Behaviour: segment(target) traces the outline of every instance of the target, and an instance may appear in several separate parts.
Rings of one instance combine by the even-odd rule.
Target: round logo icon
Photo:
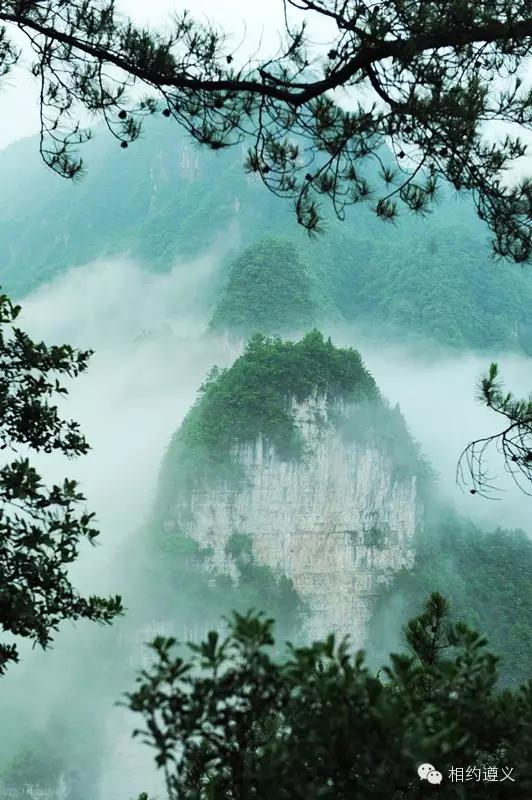
[[[419,766],[417,771],[418,775],[421,780],[427,780],[430,772],[436,772],[435,768],[432,764],[428,763],[424,763]]]

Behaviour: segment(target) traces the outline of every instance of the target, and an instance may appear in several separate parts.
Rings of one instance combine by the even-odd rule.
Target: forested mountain
[[[356,349],[336,347],[315,329],[296,343],[255,334],[230,369],[212,371],[187,416],[170,441],[161,466],[157,499],[147,538],[154,543],[154,563],[163,555],[161,572],[153,585],[168,586],[169,597],[177,585],[186,587],[186,613],[196,622],[210,609],[230,600],[243,612],[255,602],[249,586],[254,582],[267,609],[293,637],[301,629],[317,638],[330,628],[348,634],[354,642],[368,648],[379,666],[391,648],[401,649],[401,630],[434,588],[448,596],[458,617],[488,634],[492,648],[502,657],[501,674],[504,684],[526,681],[532,667],[532,637],[528,621],[532,610],[532,541],[522,530],[486,529],[459,515],[441,495],[434,473],[411,436],[398,407],[389,407]]]
[[[314,286],[316,282],[307,265],[302,262],[295,243],[274,237],[266,237],[243,250],[231,265],[227,282],[216,305],[210,327],[215,331],[227,331],[233,334],[246,336],[256,330],[266,334],[308,329],[324,311],[320,302],[321,294]]]
[[[532,652],[530,631],[532,544],[523,531],[481,529],[426,491],[432,473],[409,435],[399,409],[383,405],[378,419],[367,417],[362,403],[337,439],[343,408],[313,405],[316,386],[354,379],[364,399],[381,397],[371,376],[360,366],[358,354],[337,349],[312,328],[322,322],[349,322],[388,341],[396,337],[461,348],[532,350],[532,324],[526,322],[532,296],[532,275],[516,265],[492,263],[485,231],[466,202],[442,198],[440,213],[426,219],[405,218],[393,227],[377,220],[367,208],[354,208],[343,223],[329,216],[327,232],[312,240],[296,225],[291,209],[243,171],[241,150],[215,154],[191,146],[176,135],[176,129],[154,120],[141,141],[123,153],[102,136],[87,146],[87,174],[76,184],[66,182],[41,166],[34,140],[22,141],[0,153],[0,177],[6,190],[0,199],[3,288],[20,297],[70,268],[100,257],[128,255],[153,272],[167,272],[175,264],[209,250],[218,256],[204,327],[244,341],[252,334],[307,334],[298,344],[256,335],[230,369],[212,372],[169,445],[160,476],[155,519],[139,522],[143,547],[127,553],[128,568],[149,591],[131,595],[119,647],[108,639],[93,651],[112,676],[102,697],[87,689],[87,706],[111,705],[128,683],[127,666],[138,654],[139,626],[156,619],[162,630],[200,632],[230,609],[263,608],[277,619],[281,636],[346,629],[365,643],[379,666],[390,649],[400,648],[400,629],[435,588],[448,595],[458,616],[487,631],[494,650],[502,655],[501,680],[510,685],[529,676]],[[0,779],[4,791],[17,792],[28,782],[60,796],[65,786],[74,800],[85,800],[87,785],[112,780],[107,762],[125,763],[103,713],[95,723],[89,711],[78,714],[87,733],[79,746],[71,747],[70,718],[61,712],[44,724],[20,723],[25,745],[6,746]],[[226,459],[237,452],[249,482],[243,489],[225,485],[185,494],[179,486],[179,476],[200,478],[216,457]],[[264,444],[268,434],[276,446],[297,443],[301,432],[305,459],[278,458]],[[303,400],[287,412],[286,392]],[[56,747],[43,746],[53,735]]]
[[[240,279],[245,249],[251,245],[268,250],[264,237],[280,237],[293,245],[293,258],[277,249],[262,266],[261,287],[271,282],[275,296],[284,290],[278,279],[290,264],[297,274],[299,262],[308,270],[311,298],[291,298],[290,303],[303,303],[289,322],[296,325],[307,315],[309,302],[331,317],[361,324],[384,336],[399,334],[404,338],[420,338],[456,347],[532,349],[532,324],[526,319],[532,298],[532,273],[514,264],[492,262],[487,232],[467,200],[443,194],[438,210],[426,219],[403,217],[394,225],[379,221],[366,206],[353,207],[342,222],[328,214],[325,234],[311,239],[296,223],[292,206],[272,195],[255,178],[243,171],[244,153],[240,147],[217,153],[190,144],[167,120],[153,119],[147,124],[143,138],[126,151],[118,150],[115,142],[101,130],[84,149],[87,172],[74,186],[45,168],[40,161],[36,139],[21,140],[0,153],[0,180],[3,190],[0,200],[0,278],[4,289],[20,297],[68,267],[104,256],[127,254],[154,270],[168,271],[177,259],[196,255],[229,239],[232,250],[219,266],[219,287],[225,286],[224,310],[216,310],[214,322],[235,321],[230,307],[240,303]]]
[[[528,396],[532,350],[532,183],[528,135],[532,130],[532,92],[523,77],[532,51],[532,19],[527,2],[281,1],[261,20],[258,2],[235,16],[232,0],[203,0],[190,12],[116,0],[0,2],[0,85],[8,87],[0,173],[0,800],[420,800],[531,800],[532,791],[532,394]],[[33,111],[39,136],[15,140]]]
[[[529,620],[532,609],[532,541],[520,530],[483,530],[459,516],[438,497],[432,472],[410,435],[399,409],[388,405],[357,350],[338,347],[315,330],[295,342],[255,335],[231,367],[212,370],[199,390],[197,399],[169,442],[163,459],[151,515],[142,522],[139,539],[126,539],[116,561],[126,563],[130,588],[127,614],[103,637],[101,631],[68,651],[69,679],[61,682],[58,707],[43,721],[29,709],[25,720],[17,716],[18,739],[6,737],[0,749],[0,796],[27,797],[26,786],[56,800],[97,800],[122,798],[123,772],[136,769],[129,728],[122,740],[109,722],[114,703],[131,681],[131,665],[145,666],[144,642],[158,634],[196,640],[209,626],[224,630],[221,614],[259,607],[276,619],[280,639],[322,635],[325,629],[348,634],[357,645],[363,644],[379,668],[390,650],[401,648],[401,628],[433,589],[445,591],[457,616],[487,631],[492,648],[503,657],[500,672],[503,684],[512,685],[530,676],[532,649]],[[12,701],[8,706],[9,719],[18,711]],[[41,679],[45,685],[53,680],[45,669]]]
[[[485,630],[491,650],[501,658],[501,679],[504,684],[524,682],[529,679],[532,663],[532,635],[529,622],[532,611],[532,591],[530,577],[532,570],[532,540],[524,531],[499,527],[489,530],[461,517],[447,505],[433,497],[426,507],[427,512],[423,534],[417,539],[415,560],[411,569],[400,571],[379,598],[368,634],[376,664],[380,664],[385,653],[392,649],[400,649],[402,627],[429,592],[435,589],[445,592],[457,615],[477,630]]]

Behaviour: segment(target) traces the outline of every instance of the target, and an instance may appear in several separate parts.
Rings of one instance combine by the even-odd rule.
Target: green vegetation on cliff
[[[307,613],[307,608],[294,588],[292,580],[279,570],[257,563],[252,552],[252,538],[246,534],[233,534],[227,542],[226,552],[234,568],[234,575],[217,569],[211,562],[212,549],[200,547],[197,541],[181,531],[166,531],[155,521],[147,533],[152,555],[143,566],[146,578],[152,588],[149,613],[154,617],[170,619],[177,633],[181,635],[180,624],[188,630],[202,629],[207,625],[220,625],[222,615],[235,610],[245,613],[251,608],[261,609],[278,620],[283,635],[297,637]]]
[[[459,616],[472,626],[483,628],[488,634],[490,647],[501,656],[501,679],[506,683],[515,683],[527,680],[532,672],[532,631],[530,625],[532,614],[532,542],[523,531],[498,529],[487,531],[450,510],[429,505],[425,531],[417,541],[415,565],[411,570],[404,570],[395,576],[392,583],[380,598],[369,635],[370,646],[381,656],[399,644],[400,623],[406,623],[429,589],[445,592]],[[394,639],[390,641],[390,630],[394,633]]]
[[[204,491],[222,483],[246,481],[245,471],[234,451],[235,446],[255,443],[260,435],[274,449],[281,460],[298,460],[306,455],[306,443],[297,421],[293,401],[301,403],[311,398],[325,398],[314,408],[317,425],[335,425],[345,440],[376,444],[389,456],[391,470],[406,470],[408,475],[426,476],[427,471],[398,408],[392,409],[386,403],[356,349],[336,347],[316,329],[295,342],[255,333],[242,354],[228,370],[213,369],[201,389],[197,400],[171,441],[162,465],[153,518],[146,535],[153,553],[154,574],[145,576],[149,584],[158,587],[162,614],[175,607],[177,617],[199,621],[209,618],[213,625],[221,610],[233,608],[244,611],[251,607],[264,610],[282,622],[287,633],[296,633],[305,609],[290,580],[282,573],[254,562],[251,538],[244,533],[234,533],[227,542],[226,553],[237,573],[229,576],[212,561],[213,550],[199,545],[186,531],[187,505],[192,488],[200,504],[206,499]],[[175,513],[176,503],[180,507],[179,523]]]
[[[265,237],[244,250],[231,265],[228,280],[214,313],[211,323],[212,330],[227,330],[238,335],[248,335],[256,331],[266,334],[278,333],[310,327],[315,320],[316,307],[311,295],[310,275],[308,269],[301,260],[296,245],[289,241],[272,237]]]
[[[214,368],[201,388],[199,398],[172,439],[163,464],[161,476],[164,496],[171,496],[176,487],[190,486],[204,479],[239,477],[238,465],[233,460],[231,451],[234,445],[254,443],[259,435],[274,446],[281,459],[301,458],[304,452],[303,439],[294,419],[291,401],[302,402],[314,395],[325,395],[328,400],[363,401],[380,401],[380,396],[374,380],[365,367],[358,352],[351,348],[337,348],[318,331],[314,330],[297,342],[285,341],[256,334],[249,341],[242,356],[228,369],[221,370]]]

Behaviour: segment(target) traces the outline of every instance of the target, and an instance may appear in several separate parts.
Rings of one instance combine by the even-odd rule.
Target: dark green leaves
[[[211,633],[203,643],[191,648],[191,656],[184,662],[167,647],[155,642],[155,664],[139,677],[137,690],[128,696],[129,707],[143,715],[145,741],[154,748],[157,762],[164,765],[168,793],[170,800],[264,800],[336,800],[396,798],[407,800],[421,796],[417,767],[427,760],[443,773],[446,798],[462,798],[461,788],[448,782],[449,767],[471,764],[512,767],[516,780],[507,794],[504,785],[479,783],[469,787],[474,799],[528,798],[532,784],[531,746],[532,742],[532,686],[500,693],[495,690],[496,660],[485,648],[485,640],[466,626],[450,622],[446,601],[439,595],[431,595],[421,616],[408,625],[408,631],[429,632],[432,640],[449,642],[449,648],[433,648],[427,659],[425,635],[410,637],[412,655],[392,655],[388,666],[376,677],[368,670],[362,653],[352,655],[346,642],[337,642],[333,636],[305,647],[290,646],[283,658],[272,657],[273,623],[259,614],[234,615],[225,640]]]
[[[84,539],[93,543],[99,533],[92,525],[94,515],[79,509],[85,500],[75,481],[65,479],[63,483],[47,488],[27,458],[18,458],[0,468],[0,629],[13,635],[28,638],[46,649],[62,620],[84,618],[108,624],[122,611],[120,598],[81,597],[75,590],[68,577],[67,568],[78,556],[80,542]],[[60,381],[61,377],[75,377],[85,370],[90,352],[77,351],[67,345],[49,347],[42,342],[35,343],[23,332],[12,325],[20,310],[3,294],[0,298],[0,443],[3,451],[25,445],[36,451],[51,452],[56,449],[69,456],[87,453],[88,445],[75,422],[62,420],[52,398],[68,393]],[[0,645],[0,675],[9,661],[18,661],[15,645]]]

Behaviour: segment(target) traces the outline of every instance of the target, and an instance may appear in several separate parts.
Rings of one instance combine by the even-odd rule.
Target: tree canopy
[[[198,398],[171,440],[162,465],[159,503],[165,507],[172,502],[178,489],[221,480],[242,480],[242,466],[235,457],[233,447],[254,443],[259,435],[274,447],[279,457],[288,461],[302,458],[305,451],[304,439],[296,422],[292,400],[301,403],[315,395],[321,395],[331,404],[339,398],[347,403],[365,402],[377,406],[383,402],[375,382],[355,348],[336,348],[329,337],[326,341],[320,331],[314,329],[297,342],[256,333],[249,340],[242,355],[227,370],[213,367],[200,389]]]
[[[246,248],[231,265],[229,276],[210,323],[210,329],[217,331],[226,331],[233,335],[248,335],[257,331],[263,334],[278,334],[293,330],[309,329],[317,316],[316,304],[313,297],[310,271],[302,261],[295,245],[289,241],[276,237],[269,236]]]
[[[120,598],[82,597],[73,587],[68,576],[68,566],[77,559],[80,543],[84,538],[93,544],[99,532],[93,527],[94,514],[83,510],[84,499],[75,481],[66,479],[62,484],[47,488],[27,457],[20,457],[0,467],[0,630],[13,636],[26,638],[46,649],[61,620],[83,618],[109,624],[122,609]],[[70,345],[50,346],[35,341],[13,324],[21,310],[4,295],[0,295],[0,450],[5,451],[24,447],[47,453],[57,450],[70,457],[86,453],[89,447],[76,422],[63,420],[51,399],[68,393],[58,378],[76,377],[86,369],[90,351],[75,351]],[[0,675],[9,662],[19,661],[16,643],[0,643]]]
[[[532,673],[532,630],[530,624],[532,609],[532,586],[530,580],[532,569],[532,539],[523,531],[498,527],[494,529],[479,525],[459,515],[446,503],[433,496],[425,506],[424,527],[416,542],[413,567],[397,571],[376,600],[367,638],[370,660],[373,665],[383,663],[390,650],[397,651],[401,649],[401,626],[418,613],[427,596],[434,590],[444,594],[453,609],[453,615],[473,628],[487,633],[491,649],[501,657],[498,668],[500,685],[516,685],[528,679]]]
[[[388,0],[369,4],[363,0],[283,0],[286,28],[283,43],[274,58],[242,62],[226,34],[209,24],[197,23],[187,12],[177,17],[169,34],[139,28],[117,13],[113,0],[44,0],[40,2],[8,0],[0,4],[0,70],[5,75],[20,57],[9,30],[23,31],[35,55],[32,71],[40,85],[41,151],[46,162],[63,176],[76,177],[83,166],[75,148],[90,136],[78,123],[80,107],[101,115],[124,148],[138,137],[143,116],[158,110],[177,121],[195,140],[216,150],[247,140],[251,144],[246,164],[274,193],[294,199],[298,221],[311,232],[320,229],[320,200],[328,197],[341,217],[348,205],[367,198],[380,218],[393,220],[401,207],[420,214],[428,211],[442,180],[473,194],[478,214],[491,228],[495,253],[521,262],[530,258],[532,185],[529,178],[505,180],[507,171],[527,150],[515,130],[531,128],[532,95],[519,73],[532,49],[532,21],[527,0],[417,0]],[[306,23],[311,18],[334,23],[335,33],[325,49],[312,47]],[[128,98],[127,91],[135,82],[144,85],[149,92],[141,101]],[[507,136],[491,137],[485,129],[489,123],[509,124]],[[369,181],[364,166],[369,158],[377,167]],[[383,145],[391,147],[392,159],[383,156]]]
[[[338,642],[333,636],[305,647],[289,646],[283,658],[274,656],[272,621],[252,613],[233,616],[228,636],[222,639],[214,630],[200,644],[190,644],[190,654],[175,651],[176,641],[159,637],[154,643],[155,663],[139,676],[136,690],[128,695],[128,707],[142,716],[143,726],[137,733],[154,749],[157,765],[164,770],[169,800],[246,800],[250,798],[327,800],[392,798],[396,800],[441,795],[447,798],[527,798],[531,790],[531,683],[514,690],[497,691],[497,659],[486,648],[486,639],[465,625],[450,620],[448,603],[441,595],[432,594],[422,614],[408,623],[404,632],[410,653],[390,655],[390,663],[375,674],[367,667],[363,652],[352,654],[346,641]],[[421,764],[431,764],[444,786],[433,786],[417,772]]]

